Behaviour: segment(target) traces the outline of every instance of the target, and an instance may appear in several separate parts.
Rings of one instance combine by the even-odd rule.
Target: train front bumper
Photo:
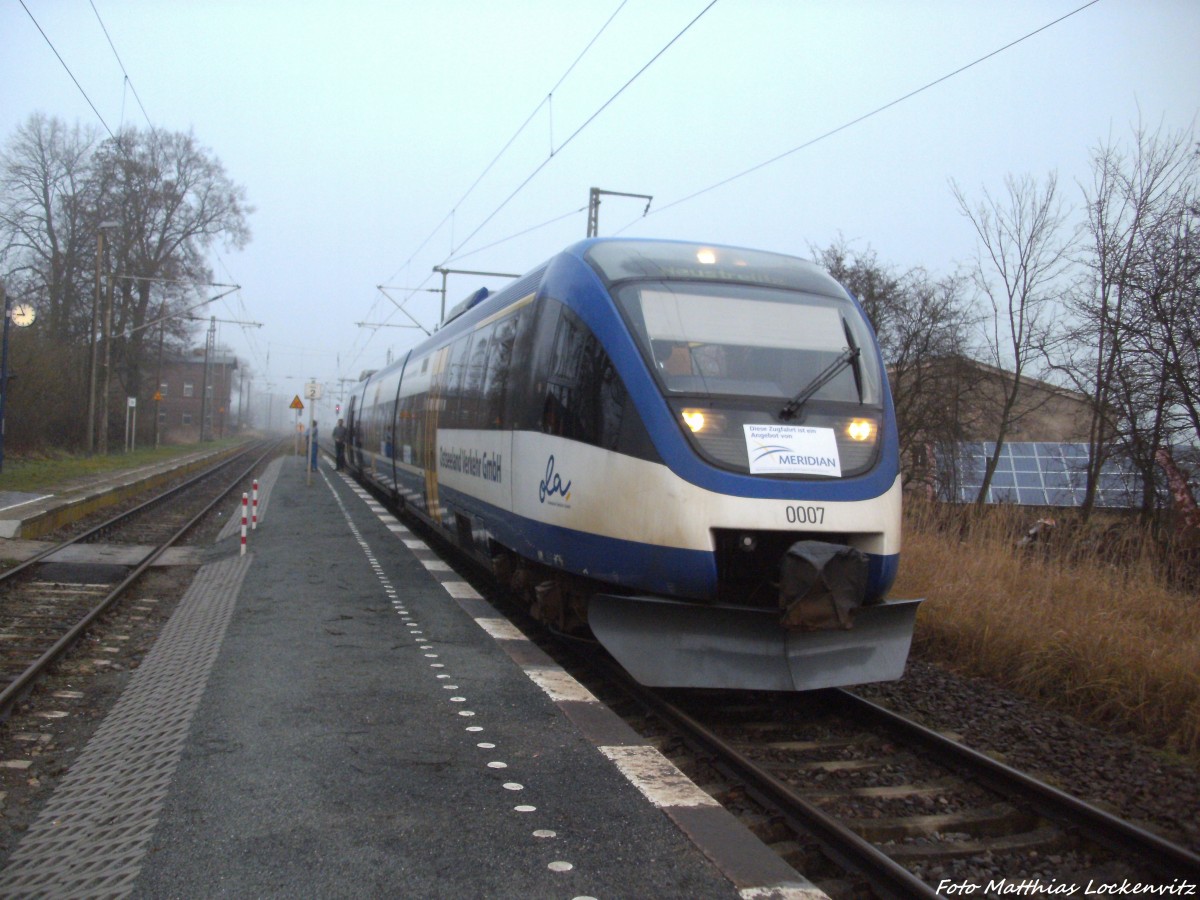
[[[909,653],[919,600],[888,601],[855,609],[853,628],[813,631],[790,631],[781,625],[779,610],[673,601],[655,597],[626,597],[598,593],[589,600],[588,623],[598,640],[639,683],[653,687],[801,691],[900,679]]]

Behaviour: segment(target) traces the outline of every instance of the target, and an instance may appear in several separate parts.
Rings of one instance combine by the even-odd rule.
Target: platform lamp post
[[[3,307],[4,315],[2,346],[0,353],[0,472],[3,472],[4,449],[5,415],[9,390],[8,358],[9,334],[10,323],[23,327],[30,325],[34,321],[35,312],[32,306],[22,304],[15,307],[10,306],[9,299],[4,287],[0,284],[0,303]]]

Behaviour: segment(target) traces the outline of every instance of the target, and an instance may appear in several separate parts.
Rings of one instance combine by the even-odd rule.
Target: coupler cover
[[[862,551],[843,545],[808,540],[796,542],[789,548],[782,561],[779,602],[783,612],[781,622],[789,630],[808,631],[832,629],[851,629],[854,625],[854,611],[863,605],[866,595],[868,579],[868,558]]]

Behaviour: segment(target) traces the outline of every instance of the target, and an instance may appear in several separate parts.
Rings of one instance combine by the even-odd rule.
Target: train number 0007
[[[804,506],[798,505],[786,507],[786,519],[789,524],[798,524],[819,525],[824,523],[825,513],[825,506]]]

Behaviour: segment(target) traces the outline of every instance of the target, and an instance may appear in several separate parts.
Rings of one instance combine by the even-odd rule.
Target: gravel
[[[983,679],[962,677],[928,661],[910,660],[905,677],[901,681],[858,688],[854,692],[939,731],[954,733],[969,746],[1192,850],[1200,853],[1200,768],[1143,745],[1130,737],[1109,733],[1020,697]]]

